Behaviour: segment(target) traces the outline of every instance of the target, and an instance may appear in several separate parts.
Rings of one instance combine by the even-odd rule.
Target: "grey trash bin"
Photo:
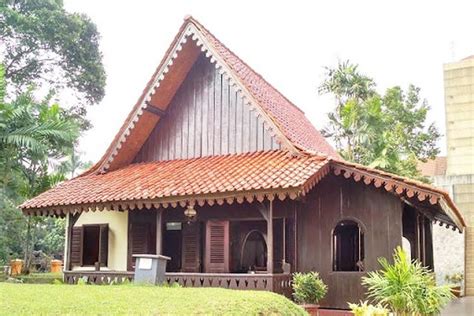
[[[137,254],[132,257],[136,258],[134,278],[134,283],[159,284],[165,282],[165,277],[166,267],[167,261],[172,258],[166,256],[160,255],[141,254]]]

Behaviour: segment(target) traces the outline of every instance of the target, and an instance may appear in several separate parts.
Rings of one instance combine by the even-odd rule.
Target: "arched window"
[[[248,233],[244,239],[242,250],[241,261],[241,265],[244,270],[249,271],[258,271],[266,269],[267,253],[267,247],[264,236],[259,230],[253,230]]]
[[[337,224],[333,232],[333,271],[364,271],[364,233],[360,226],[357,222],[350,220],[343,220]]]

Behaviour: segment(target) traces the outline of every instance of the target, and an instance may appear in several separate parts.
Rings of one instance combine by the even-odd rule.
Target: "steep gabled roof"
[[[302,151],[316,153],[324,156],[339,157],[337,153],[332,147],[307,119],[302,111],[293,104],[239,58],[198,22],[190,16],[184,22],[157,69],[145,88],[138,101],[102,158],[94,167],[85,174],[114,170],[129,165],[160,118],[146,110],[152,107],[165,111],[174,94],[184,79],[198,56],[203,52],[228,80],[240,90],[248,104],[255,109],[257,114],[265,119],[267,129],[274,135],[284,148],[295,154]]]

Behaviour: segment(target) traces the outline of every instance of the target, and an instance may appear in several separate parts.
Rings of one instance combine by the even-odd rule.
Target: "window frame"
[[[330,233],[331,253],[330,260],[330,264],[331,268],[330,273],[349,274],[365,274],[367,270],[364,264],[364,269],[355,270],[351,271],[343,270],[336,270],[336,255],[337,251],[335,241],[335,231],[338,226],[343,222],[352,222],[356,224],[359,229],[359,251],[364,255],[358,254],[362,257],[361,261],[359,256],[359,261],[365,262],[367,255],[365,238],[367,230],[365,226],[359,219],[352,217],[346,217],[336,221],[333,225]]]
[[[84,244],[86,227],[94,227],[94,226],[98,227],[99,231],[99,239],[97,240],[98,244],[98,254],[97,261],[95,262],[99,262],[101,268],[102,267],[108,267],[109,261],[109,256],[108,252],[109,244],[109,224],[107,223],[102,223],[100,224],[82,224],[81,227],[82,231],[81,242],[81,267],[95,267],[95,264],[90,265],[88,264],[84,264],[84,255],[85,249]],[[105,259],[105,263],[103,266],[101,262],[102,244],[102,229],[105,227],[107,235],[107,254]]]

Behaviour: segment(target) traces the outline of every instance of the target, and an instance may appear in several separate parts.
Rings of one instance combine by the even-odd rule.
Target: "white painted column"
[[[268,215],[267,222],[267,273],[273,273],[273,201],[269,201]]]

